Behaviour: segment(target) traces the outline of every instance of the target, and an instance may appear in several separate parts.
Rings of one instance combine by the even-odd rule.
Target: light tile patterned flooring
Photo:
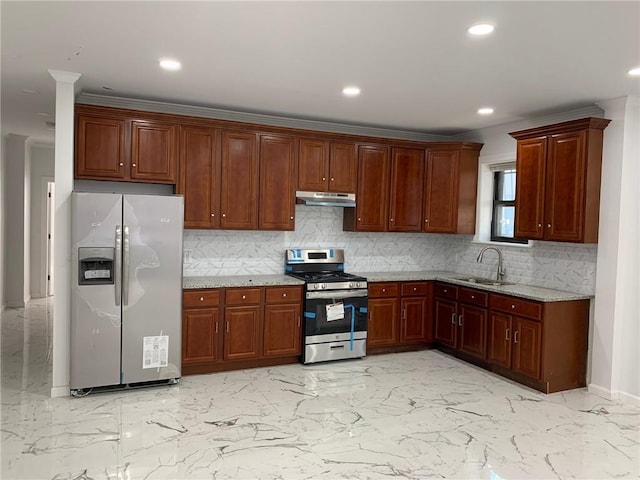
[[[35,300],[24,309],[7,309],[1,317],[1,479],[173,479],[425,479],[429,478],[536,479],[587,479],[640,478],[640,408],[605,400],[582,389],[550,395],[535,392],[436,351],[371,356],[366,359],[304,366],[296,365],[186,377],[176,386],[91,395],[83,398],[49,398],[51,362],[50,351],[52,300]]]

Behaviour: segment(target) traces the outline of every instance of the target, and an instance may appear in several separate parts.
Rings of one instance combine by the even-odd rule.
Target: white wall
[[[20,135],[9,134],[6,139],[5,164],[5,228],[5,253],[4,292],[6,305],[12,307],[22,307],[29,300],[28,289],[28,274],[29,256],[28,236],[29,232],[28,223],[24,221],[28,214],[25,210],[26,193],[25,188],[30,180],[29,158],[27,142],[28,137]]]
[[[43,192],[47,181],[53,181],[55,160],[54,155],[55,151],[53,145],[38,145],[31,145],[31,191],[30,226],[31,230],[30,241],[30,291],[31,297],[37,298],[46,296],[46,264],[47,256],[46,252],[47,240],[46,222],[47,218],[47,201],[46,192]]]
[[[626,400],[640,404],[640,382],[638,371],[640,360],[638,350],[640,315],[639,291],[640,257],[639,209],[640,201],[638,192],[640,147],[640,99],[636,97],[609,100],[600,104],[605,110],[605,117],[613,120],[605,130],[600,215],[598,266],[593,331],[593,356],[591,380],[589,390],[609,398]]]

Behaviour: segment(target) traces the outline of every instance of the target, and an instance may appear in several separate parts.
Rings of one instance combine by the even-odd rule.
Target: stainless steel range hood
[[[357,197],[352,193],[342,193],[320,192],[296,191],[296,203],[312,206],[348,207],[355,207],[356,205],[355,201]]]

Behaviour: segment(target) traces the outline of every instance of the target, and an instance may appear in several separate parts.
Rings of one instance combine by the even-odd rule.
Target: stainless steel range
[[[366,278],[350,274],[344,272],[344,251],[340,249],[287,249],[285,270],[287,274],[305,281],[304,325],[303,332],[304,347],[303,352],[303,364],[351,358],[363,358],[366,354],[367,322],[367,313],[368,303]]]

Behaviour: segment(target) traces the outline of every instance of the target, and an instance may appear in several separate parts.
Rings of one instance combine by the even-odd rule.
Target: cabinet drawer
[[[401,296],[425,296],[427,293],[427,286],[426,282],[407,282],[401,284]]]
[[[270,304],[277,303],[300,303],[302,299],[302,291],[301,287],[271,287],[266,289],[266,303]]]
[[[368,293],[369,297],[376,298],[394,297],[398,296],[399,291],[399,287],[397,283],[368,283]]]
[[[473,289],[460,288],[458,297],[460,302],[462,302],[483,307],[487,307],[488,303],[488,293]]]
[[[207,290],[195,290],[183,291],[183,308],[206,307],[220,305],[220,290],[216,289],[209,289]]]
[[[434,287],[434,297],[446,298],[454,300],[457,300],[458,296],[458,287],[454,286],[448,284],[436,283]]]
[[[490,308],[494,310],[499,310],[505,312],[527,317],[534,319],[541,319],[542,307],[540,303],[530,301],[508,296],[491,294],[490,299]]]
[[[261,288],[239,288],[237,289],[233,288],[231,289],[227,289],[225,293],[225,304],[230,305],[235,305],[256,304],[260,303],[261,299]]]

